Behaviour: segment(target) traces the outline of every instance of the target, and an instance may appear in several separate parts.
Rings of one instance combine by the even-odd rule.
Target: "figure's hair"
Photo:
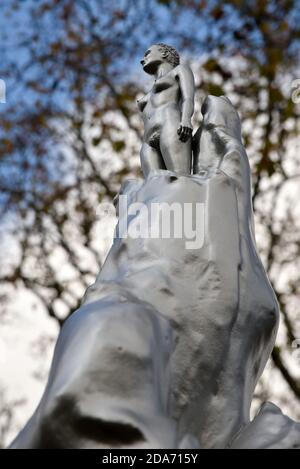
[[[161,43],[156,44],[156,45],[162,53],[162,57],[164,58],[171,64],[175,67],[180,64],[180,58],[179,54],[175,48],[174,47]]]

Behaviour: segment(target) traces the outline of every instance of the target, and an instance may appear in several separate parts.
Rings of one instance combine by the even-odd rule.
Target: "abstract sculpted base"
[[[145,179],[125,181],[115,205],[120,204],[120,196],[126,195],[129,204],[140,203],[150,211],[153,204],[202,204],[206,214],[196,228],[204,242],[190,250],[185,237],[153,237],[119,236],[121,226],[144,225],[143,210],[129,216],[121,209],[113,245],[95,282],[87,291],[82,305],[65,323],[58,339],[46,390],[34,415],[13,443],[10,448],[199,448],[300,448],[300,425],[282,414],[276,405],[265,403],[254,420],[250,423],[250,409],[255,388],[274,347],[279,321],[278,305],[257,251],[254,233],[250,169],[247,155],[242,143],[240,119],[227,97],[208,96],[202,106],[203,122],[193,137],[191,122],[194,106],[194,78],[189,66],[181,63],[177,50],[163,44],[157,44],[148,49],[142,61],[143,69],[155,78],[152,90],[137,103],[144,122],[144,135],[141,153],[141,164]],[[158,217],[150,217],[150,229],[156,232]]]

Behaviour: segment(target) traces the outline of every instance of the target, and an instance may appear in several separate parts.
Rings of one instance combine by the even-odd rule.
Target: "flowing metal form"
[[[251,181],[248,157],[242,144],[240,119],[228,98],[209,96],[202,107],[203,121],[193,140],[194,174],[189,176],[191,143],[189,121],[192,109],[193,82],[189,71],[171,66],[169,72],[157,77],[156,87],[140,105],[145,121],[145,136],[142,153],[142,165],[146,177],[144,181],[130,180],[123,185],[118,200],[119,221],[114,242],[96,282],[88,289],[81,307],[65,323],[58,339],[47,386],[38,408],[25,428],[12,444],[11,448],[270,448],[300,448],[300,424],[286,418],[274,404],[265,404],[256,418],[250,422],[250,408],[255,388],[274,347],[279,321],[278,304],[256,249],[251,198]],[[196,234],[204,234],[202,244],[190,249],[191,238],[185,233],[180,237],[147,236],[137,237],[133,235],[145,222],[145,215],[157,204],[178,210],[201,203],[206,213],[196,225]],[[158,74],[163,64],[161,46],[154,46],[146,54],[143,64],[146,71]],[[186,89],[185,119],[181,119],[177,100],[179,89]],[[130,214],[122,209],[121,195],[128,197],[128,207],[141,207]],[[149,228],[156,232],[160,218],[151,216]]]

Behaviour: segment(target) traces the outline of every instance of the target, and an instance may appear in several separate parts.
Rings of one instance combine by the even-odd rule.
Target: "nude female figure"
[[[188,64],[180,64],[180,58],[178,53],[173,47],[162,44],[157,44],[152,46],[147,50],[141,63],[145,72],[156,77],[151,91],[138,101],[138,107],[142,115],[144,126],[144,135],[141,153],[141,165],[145,179],[151,170],[165,169],[182,174],[191,174],[191,168],[192,152],[191,145],[192,127],[191,120],[194,110],[194,76]]]

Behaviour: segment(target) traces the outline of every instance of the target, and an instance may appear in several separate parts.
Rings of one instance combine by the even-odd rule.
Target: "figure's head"
[[[180,57],[176,49],[171,46],[166,45],[161,43],[157,43],[159,44],[152,45],[145,53],[144,57],[141,62],[142,65],[145,72],[151,75],[156,73],[158,67],[161,63],[166,62],[170,64],[175,68],[180,62]]]

